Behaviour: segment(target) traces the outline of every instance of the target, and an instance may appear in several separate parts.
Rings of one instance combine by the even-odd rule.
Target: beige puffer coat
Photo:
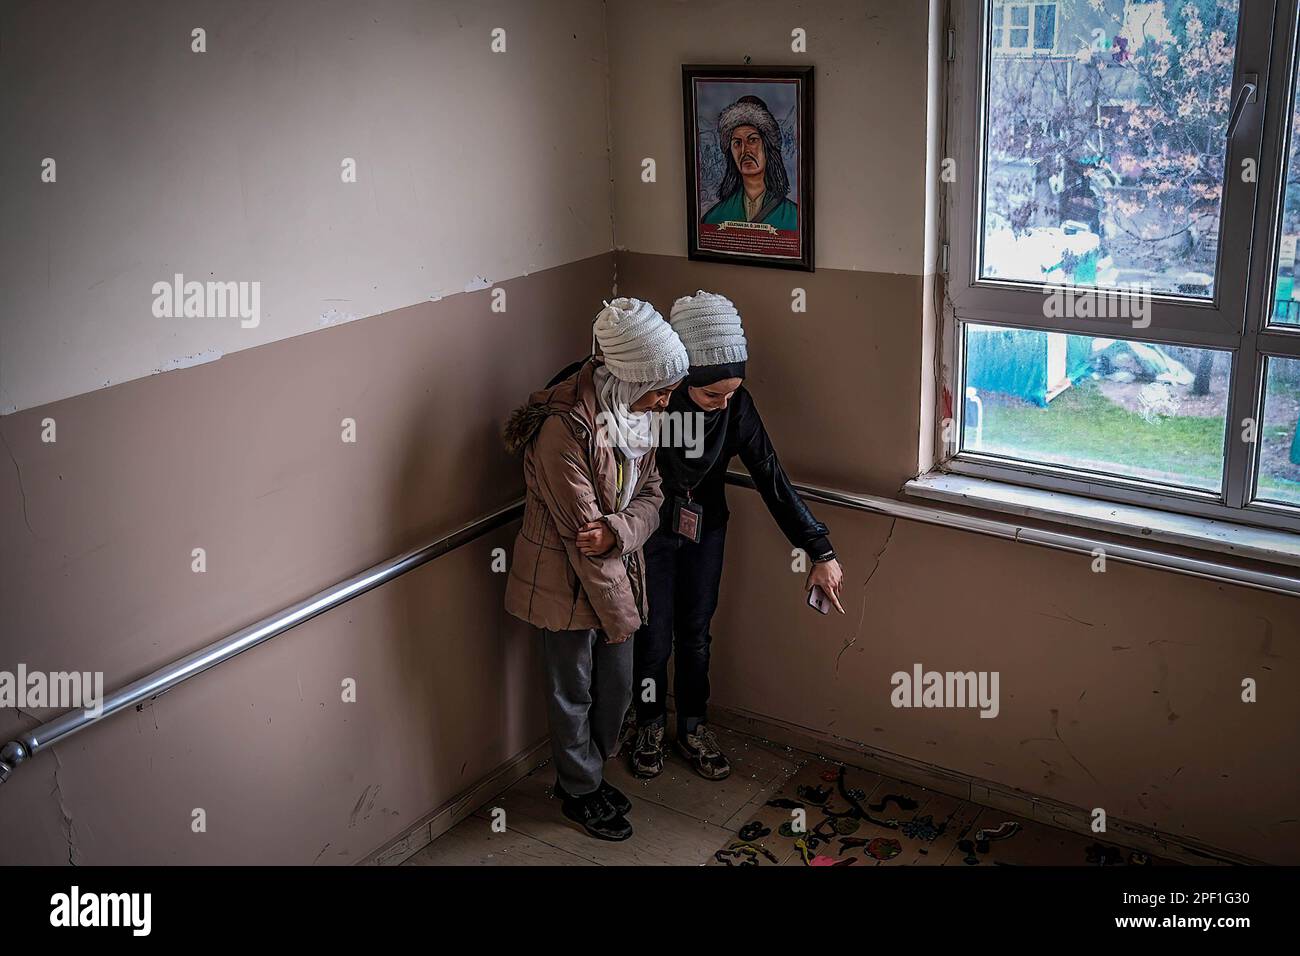
[[[610,644],[625,641],[648,619],[642,546],[657,527],[663,496],[653,448],[641,459],[637,486],[627,508],[617,512],[617,465],[614,449],[597,440],[597,402],[594,381],[595,362],[588,361],[573,375],[552,387],[537,392],[508,418],[503,435],[508,451],[523,454],[526,495],[522,527],[516,538],[505,598],[506,611],[540,628],[554,631],[600,628]],[[574,543],[579,529],[589,521],[604,517],[618,542],[606,555],[591,557],[580,552]]]

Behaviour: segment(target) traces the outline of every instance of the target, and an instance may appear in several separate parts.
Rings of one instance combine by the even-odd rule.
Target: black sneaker
[[[556,797],[562,800],[562,812],[566,817],[580,825],[590,835],[596,838],[609,841],[624,841],[632,835],[632,827],[621,813],[617,812],[599,789],[589,794],[578,796],[568,795],[557,782],[554,789]]]
[[[664,768],[664,726],[661,722],[638,728],[636,742],[631,755],[631,769],[636,777],[644,779],[656,777],[661,774]]]
[[[693,732],[678,737],[676,742],[678,750],[700,776],[710,780],[722,780],[730,774],[730,764],[722,752],[715,735],[702,721]]]
[[[626,816],[632,810],[632,804],[629,798],[621,791],[605,780],[603,780],[597,792],[607,801],[616,814]]]

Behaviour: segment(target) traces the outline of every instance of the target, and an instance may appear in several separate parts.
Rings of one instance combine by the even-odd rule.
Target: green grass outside
[[[1224,418],[1172,416],[1153,424],[1106,398],[1093,380],[1084,380],[1055,398],[1046,408],[984,396],[983,451],[1024,459],[1063,464],[1109,474],[1149,479],[1215,491],[1220,490],[1225,426]],[[1300,483],[1263,474],[1260,479],[1260,494],[1273,500],[1300,502]],[[1264,428],[1261,441],[1290,444],[1292,430],[1284,424]]]
[[[1182,483],[1217,491],[1221,480],[1225,422],[1222,418],[1168,417],[1154,425],[1106,398],[1092,380],[1085,380],[1056,397],[1047,408],[986,399],[983,438],[986,451],[1060,463],[1067,463],[1095,470]]]

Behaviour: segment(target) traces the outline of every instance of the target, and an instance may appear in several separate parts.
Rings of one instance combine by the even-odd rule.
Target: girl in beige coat
[[[607,304],[596,319],[595,336],[601,353],[556,386],[537,392],[509,418],[504,435],[509,450],[523,453],[526,491],[524,518],[515,545],[506,594],[506,610],[541,629],[552,748],[564,814],[597,838],[624,840],[633,832],[625,817],[631,802],[603,778],[603,763],[615,751],[622,719],[631,698],[632,654],[630,639],[648,617],[642,546],[658,525],[662,497],[653,444],[652,413],[663,409],[688,368],[687,352],[674,331],[647,302],[621,298]]]

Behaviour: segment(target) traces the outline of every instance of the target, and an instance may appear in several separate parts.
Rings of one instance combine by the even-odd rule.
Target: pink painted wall
[[[200,368],[142,379],[0,419],[0,432],[12,460],[0,473],[0,620],[4,621],[0,658],[5,669],[104,671],[106,687],[116,687],[362,569],[509,503],[523,493],[519,462],[502,450],[497,432],[508,411],[586,347],[591,304],[607,296],[612,259],[607,254],[504,284],[511,312],[493,314],[488,291],[458,296],[241,352]],[[0,790],[4,820],[21,820],[0,848],[3,863],[353,863],[539,740],[545,732],[531,632],[501,611],[505,576],[491,572],[492,548],[510,548],[512,525],[312,621],[170,692],[144,710],[107,719],[21,766]],[[0,712],[0,739],[33,724],[32,716]],[[191,810],[207,811],[207,834],[189,833]],[[341,442],[342,418],[357,420],[357,443]],[[39,441],[44,417],[57,421],[57,443]],[[206,549],[207,572],[191,571],[191,550]],[[356,679],[357,703],[341,702],[343,679]]]

